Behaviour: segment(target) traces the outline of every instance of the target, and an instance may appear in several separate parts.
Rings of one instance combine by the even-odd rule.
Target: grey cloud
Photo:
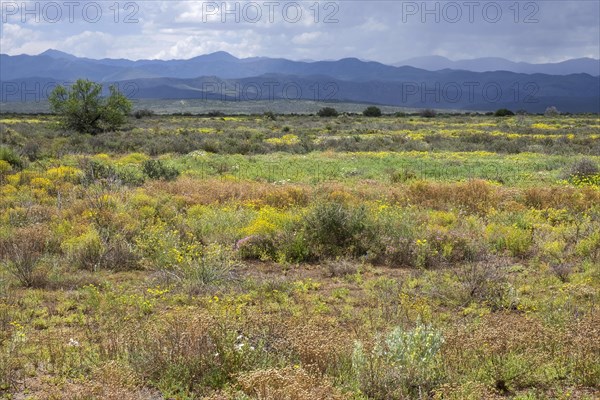
[[[477,2],[461,1],[340,1],[300,2],[288,1],[227,1],[229,11],[236,7],[240,15],[226,14],[224,23],[214,5],[220,6],[224,2],[180,1],[155,1],[121,2],[117,13],[112,2],[102,2],[103,18],[96,22],[76,12],[74,21],[62,20],[52,24],[47,21],[21,23],[21,15],[6,8],[7,1],[3,1],[2,30],[2,53],[14,54],[44,50],[43,46],[52,46],[60,50],[87,57],[170,58],[188,58],[207,52],[226,50],[237,56],[268,56],[272,57],[324,59],[355,57],[393,63],[411,57],[438,54],[452,59],[497,56],[519,61],[546,62],[586,56],[600,58],[600,1],[520,1],[516,10],[514,1]],[[294,22],[295,11],[300,9],[303,16]],[[18,32],[28,32],[28,43]],[[498,7],[502,16],[494,22]],[[263,16],[252,22],[257,17],[256,10]],[[462,14],[457,19],[456,9]],[[435,15],[426,11],[437,10]]]

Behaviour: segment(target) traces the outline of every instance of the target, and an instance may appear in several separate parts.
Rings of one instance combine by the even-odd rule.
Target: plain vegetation
[[[249,116],[159,116],[140,110],[120,130],[84,135],[65,128],[57,116],[2,115],[0,122],[0,397],[8,399],[327,399],[595,399],[600,395],[600,174],[600,121],[597,116],[513,116],[381,115],[294,116],[269,113]]]

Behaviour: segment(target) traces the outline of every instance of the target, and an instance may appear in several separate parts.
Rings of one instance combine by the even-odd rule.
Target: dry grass
[[[239,376],[237,380],[244,393],[250,396],[254,399],[269,400],[341,400],[345,398],[340,391],[332,386],[331,382],[324,378],[311,374],[299,367],[286,367],[281,369],[273,369],[254,371]]]

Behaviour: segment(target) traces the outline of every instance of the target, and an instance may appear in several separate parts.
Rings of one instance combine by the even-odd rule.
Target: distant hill
[[[541,73],[555,75],[566,75],[580,73],[585,73],[595,76],[600,76],[600,59],[584,58],[572,59],[557,63],[534,64],[521,62],[514,62],[503,58],[493,57],[453,61],[441,56],[425,56],[404,60],[393,65],[400,66],[410,66],[431,71],[446,69],[464,70],[476,72],[505,71],[530,74],[537,73]]]
[[[484,72],[470,71],[463,68],[432,70],[446,59],[438,57],[421,58],[422,69],[411,66],[395,66],[349,58],[333,61],[318,61],[312,62],[260,57],[240,59],[226,52],[219,52],[200,56],[185,60],[157,60],[95,59],[81,58],[55,50],[48,50],[38,55],[0,56],[0,102],[15,101],[33,101],[43,99],[54,85],[68,83],[82,77],[104,83],[117,83],[122,91],[131,98],[168,99],[197,99],[238,101],[294,99],[367,103],[415,108],[438,108],[488,111],[504,107],[515,110],[523,109],[532,112],[543,112],[547,106],[555,106],[563,112],[600,112],[600,77],[585,73],[568,74],[520,73],[507,71],[504,66],[512,62],[501,59],[479,59],[474,68],[486,69],[486,65],[502,67],[497,71]]]

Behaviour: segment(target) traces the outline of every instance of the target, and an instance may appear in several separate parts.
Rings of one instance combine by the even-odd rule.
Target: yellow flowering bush
[[[265,140],[266,143],[268,143],[281,146],[287,146],[294,145],[300,143],[300,140],[296,135],[292,134],[288,134],[284,135],[280,138],[270,138]]]
[[[105,250],[105,247],[96,229],[90,226],[84,233],[76,237],[65,240],[61,245],[61,249],[65,252],[69,261],[79,268],[96,271],[101,266],[102,256]]]
[[[58,166],[60,167],[51,168],[46,171],[46,175],[49,179],[54,180],[61,180],[76,183],[83,177],[83,171],[77,168],[69,166]]]

